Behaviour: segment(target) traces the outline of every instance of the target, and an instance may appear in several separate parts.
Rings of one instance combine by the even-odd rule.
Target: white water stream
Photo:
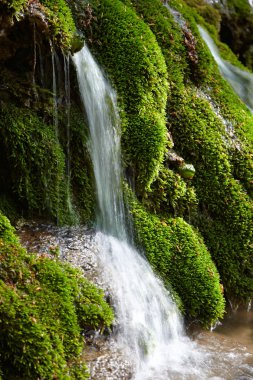
[[[198,26],[201,36],[207,45],[217,64],[222,75],[230,84],[234,90],[241,99],[247,106],[253,113],[253,74],[243,70],[222,59],[216,46],[214,42],[205,29],[200,26]]]
[[[114,303],[117,322],[117,327],[115,333],[118,344],[134,362],[134,380],[157,380],[180,379],[195,380],[216,379],[227,379],[231,377],[217,377],[214,364],[213,354],[203,349],[185,335],[180,315],[169,294],[153,273],[148,263],[130,242],[127,232],[123,197],[121,189],[122,175],[120,145],[120,127],[115,94],[85,45],[81,51],[75,54],[73,59],[76,67],[81,96],[86,113],[90,130],[89,150],[92,158],[97,189],[98,208],[97,219],[98,230],[96,239],[99,245],[99,257],[103,270],[103,276],[109,285]]]
[[[112,290],[115,304],[118,327],[117,337],[120,345],[124,347],[134,359],[136,364],[136,379],[159,379],[164,367],[176,371],[188,373],[193,356],[189,349],[190,341],[184,334],[180,316],[175,305],[161,283],[155,276],[146,261],[129,242],[127,235],[123,199],[121,188],[122,177],[121,173],[120,138],[119,119],[117,111],[115,94],[88,50],[85,46],[80,53],[75,54],[74,61],[76,66],[81,95],[87,115],[90,131],[89,148],[93,163],[97,189],[97,195],[99,207],[98,214],[98,228],[101,232],[96,235],[101,247],[100,256],[107,280]]]

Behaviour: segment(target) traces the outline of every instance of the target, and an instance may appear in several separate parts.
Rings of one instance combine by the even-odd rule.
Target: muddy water
[[[210,361],[207,366],[213,365],[213,375],[212,380],[224,379],[227,380],[253,380],[253,311],[240,310],[236,312],[229,311],[220,325],[212,332],[200,332],[195,337],[196,341],[206,350],[210,352]]]

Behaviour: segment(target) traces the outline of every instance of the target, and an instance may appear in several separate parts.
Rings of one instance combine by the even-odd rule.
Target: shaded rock
[[[173,150],[172,149],[168,151],[166,155],[166,162],[169,167],[181,167],[184,163],[184,159],[180,156]]]

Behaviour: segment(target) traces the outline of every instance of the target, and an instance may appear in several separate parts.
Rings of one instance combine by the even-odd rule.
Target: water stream
[[[129,242],[127,234],[126,222],[122,191],[121,190],[122,173],[120,151],[120,129],[115,94],[88,50],[85,46],[80,53],[75,54],[74,61],[76,66],[81,95],[87,116],[90,130],[89,148],[93,164],[97,188],[98,208],[98,231],[97,238],[101,247],[100,256],[108,283],[110,283],[115,301],[115,305],[118,324],[117,338],[121,346],[124,346],[135,359],[136,367],[136,379],[149,379],[162,372],[162,368],[168,366],[176,371],[184,371],[185,360],[189,359],[188,340],[184,334],[181,319],[176,307],[169,295],[160,282],[155,276],[146,261]]]
[[[217,377],[216,366],[217,357],[186,336],[180,315],[169,294],[155,275],[147,262],[131,243],[132,239],[128,236],[126,224],[126,215],[121,188],[122,176],[120,144],[120,125],[116,102],[116,95],[90,53],[86,45],[81,51],[75,54],[73,58],[76,68],[81,96],[88,121],[90,131],[89,148],[93,164],[97,190],[97,201],[98,205],[96,242],[98,246],[100,264],[103,269],[103,277],[110,289],[114,303],[116,318],[115,338],[119,346],[129,357],[134,364],[134,380],[150,380],[185,379],[189,380],[220,379],[231,378],[222,376],[224,371],[220,369]],[[227,368],[232,367],[230,362]]]
[[[214,42],[207,32],[200,26],[198,26],[201,36],[207,45],[217,64],[222,75],[230,84],[234,90],[241,99],[247,106],[253,113],[253,74],[243,70],[222,59],[216,46]]]

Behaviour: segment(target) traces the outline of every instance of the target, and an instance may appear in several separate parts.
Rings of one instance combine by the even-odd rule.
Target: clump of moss
[[[51,29],[51,33],[56,44],[66,49],[70,49],[73,38],[76,31],[75,23],[73,19],[71,11],[66,1],[64,0],[41,0],[41,4],[45,5],[45,11],[49,19]]]
[[[220,28],[221,17],[217,9],[216,9],[210,4],[204,0],[185,0],[185,3],[190,7],[195,9],[199,15],[201,15],[205,21],[209,24],[213,25],[217,30],[217,32]]]
[[[87,145],[88,135],[88,128],[85,122],[83,113],[73,104],[72,104],[70,112],[70,139],[69,143],[70,155],[71,187],[74,203],[76,206],[80,219],[84,223],[89,224],[93,222],[95,218],[96,192],[95,187],[93,169],[90,157],[88,153]]]
[[[142,199],[143,204],[147,207],[153,212],[161,214],[167,217],[169,216],[180,216],[189,218],[191,213],[196,211],[197,201],[196,194],[194,188],[190,186],[189,181],[187,182],[182,179],[180,175],[171,170],[167,168],[162,168],[159,173],[158,177],[151,186],[150,192],[146,193],[146,197]]]
[[[0,256],[1,260],[0,279],[0,320],[1,334],[0,341],[1,369],[3,373],[3,379],[13,380],[17,379],[24,380],[28,379],[35,380],[39,378],[75,380],[80,379],[89,379],[87,368],[80,359],[83,343],[82,333],[90,329],[99,330],[111,324],[113,315],[109,305],[103,300],[103,293],[85,279],[79,271],[48,257],[44,255],[40,256],[28,255],[20,245],[8,220],[0,213]]]
[[[5,189],[16,195],[25,212],[31,215],[40,215],[54,217],[60,224],[71,221],[71,215],[65,210],[68,210],[67,201],[67,186],[65,172],[65,160],[63,152],[58,140],[53,126],[43,123],[34,112],[25,108],[19,108],[10,104],[1,108],[0,115],[0,121],[2,141],[1,144],[1,166],[6,166],[1,168],[1,181]]]
[[[27,4],[27,0],[2,0],[1,3],[0,8],[3,8],[3,11],[6,11],[10,13],[11,14],[15,14],[23,10],[26,4]]]
[[[46,15],[49,28],[49,33],[52,41],[57,45],[62,48],[66,50],[70,50],[72,41],[74,37],[76,30],[75,24],[72,15],[70,8],[65,0],[41,0],[36,3],[36,7],[41,9],[41,11]],[[32,3],[27,0],[2,0],[1,3],[0,8],[3,13],[10,16],[15,16],[18,20],[20,17],[20,13],[25,12]]]
[[[169,284],[182,300],[187,315],[199,321],[202,325],[207,326],[214,324],[217,319],[222,318],[224,311],[224,299],[222,293],[222,287],[219,282],[219,275],[208,251],[200,235],[188,224],[181,218],[167,218],[159,219],[159,217],[147,212],[139,203],[132,199],[131,202],[131,208],[136,234],[137,242],[144,250],[151,265],[157,274],[161,277],[165,284]]]
[[[238,298],[246,300],[252,297],[253,289],[252,271],[253,267],[251,242],[253,236],[252,201],[245,191],[243,184],[234,178],[228,152],[221,131],[221,121],[213,112],[207,100],[198,96],[190,89],[186,89],[179,101],[171,102],[171,129],[174,137],[177,150],[196,167],[197,173],[193,180],[199,201],[200,209],[199,214],[203,216],[198,220],[198,225],[212,254],[224,284],[227,296],[231,298]],[[213,228],[208,228],[209,224]]]
[[[187,50],[184,44],[184,38],[179,25],[175,21],[174,17],[162,3],[160,0],[137,0],[139,1],[122,0],[123,3],[129,4],[150,28],[156,37],[156,39],[161,49],[166,62],[170,89],[173,90],[174,87],[181,88],[184,82],[184,77],[189,75],[189,69],[187,61]]]
[[[136,183],[137,190],[141,192],[150,184],[157,175],[159,167],[163,159],[167,143],[165,121],[165,108],[168,89],[166,67],[161,51],[154,36],[148,27],[136,14],[132,9],[117,0],[92,1],[93,17],[91,27],[84,29],[88,41],[92,42],[92,48],[95,52],[98,60],[106,70],[117,90],[122,111],[122,124],[123,128],[122,141],[125,163],[130,169]]]

